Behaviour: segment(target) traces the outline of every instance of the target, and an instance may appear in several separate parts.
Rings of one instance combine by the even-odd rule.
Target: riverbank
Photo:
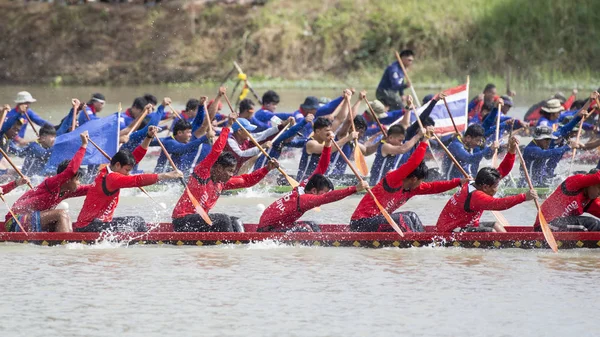
[[[503,83],[509,67],[513,70],[511,86],[526,88],[596,88],[600,78],[600,45],[592,42],[600,39],[600,26],[593,13],[600,12],[600,1],[582,0],[576,4],[566,1],[557,1],[550,7],[544,0],[534,0],[524,3],[514,0],[437,0],[425,3],[414,0],[397,3],[381,0],[351,0],[295,1],[268,1],[263,5],[244,5],[182,1],[173,1],[149,8],[140,5],[91,3],[77,6],[61,6],[43,3],[0,2],[0,30],[5,44],[0,53],[0,84],[80,85],[159,84],[191,85],[219,83],[230,69],[232,60],[239,61],[258,87],[342,87],[350,85],[375,87],[384,67],[393,60],[393,50],[408,46],[418,52],[412,82],[425,87],[445,87],[462,82],[469,73],[475,87],[488,82]]]

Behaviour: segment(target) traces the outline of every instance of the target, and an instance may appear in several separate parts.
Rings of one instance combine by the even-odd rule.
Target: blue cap
[[[308,96],[300,107],[304,110],[315,110],[319,108],[319,99],[316,97],[312,96]]]
[[[250,132],[255,130],[256,128],[256,126],[250,123],[247,119],[243,118],[237,118],[237,121],[240,123],[234,123],[232,127],[233,132],[235,132],[241,129],[240,124],[248,131]]]
[[[503,98],[504,104],[504,105],[513,107],[513,102],[511,97],[506,95],[501,96],[502,100]]]
[[[433,94],[429,94],[425,96],[422,101],[422,105],[425,105],[426,104],[433,99],[434,95]]]

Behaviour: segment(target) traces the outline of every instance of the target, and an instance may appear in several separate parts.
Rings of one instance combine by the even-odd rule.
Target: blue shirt
[[[193,164],[202,161],[210,151],[211,147],[208,143],[207,137],[205,136],[191,141],[187,143],[181,143],[171,136],[160,139],[167,151],[171,156],[175,164],[179,170],[187,174],[191,173],[189,168],[193,168]],[[161,152],[155,169],[155,173],[166,172],[169,166],[164,152]],[[154,140],[149,144],[152,146],[159,146],[158,141]]]
[[[389,90],[398,91],[399,95],[403,95],[405,87],[407,88],[405,81],[405,76],[401,69],[400,64],[396,61],[387,67],[379,83],[377,90]]]
[[[36,142],[30,142],[27,146],[23,148],[17,148],[12,142],[10,146],[11,152],[15,153],[18,157],[25,158],[24,162],[22,166],[22,173],[27,176],[40,176],[44,175],[44,170],[46,163],[50,157],[52,152],[52,148],[47,149],[42,146],[39,142],[35,141]]]
[[[28,122],[26,116],[15,109],[17,108],[13,108],[13,109],[9,111],[6,117],[7,121],[12,117],[16,116],[20,116],[23,120],[23,124],[18,134],[20,138],[24,137]],[[41,127],[46,124],[53,125],[43,119],[33,111],[31,109],[27,109],[27,114],[32,121],[32,122]],[[11,125],[10,123],[9,129],[14,123],[15,119]]]
[[[372,167],[371,165],[369,185],[374,186],[378,184],[386,175],[389,171],[394,170],[399,166],[400,161],[404,155],[403,154],[383,156],[382,152],[382,148],[386,141],[381,141],[378,146],[375,158]]]
[[[271,148],[269,149],[268,154],[272,157],[270,158],[278,159],[280,156],[284,146],[302,148],[306,142],[306,139],[300,139],[294,140],[286,143],[286,140],[295,137],[297,132],[303,128],[307,123],[304,119],[282,133],[273,143]],[[267,160],[265,156],[261,154],[259,158],[255,161],[254,170],[259,169],[263,167],[267,164]]]
[[[467,149],[463,143],[456,137],[448,146],[448,150],[455,158],[461,166],[471,177],[475,178],[478,172],[479,165],[484,156],[491,154],[493,152],[490,147],[486,147],[483,149],[478,148],[476,149]],[[444,155],[442,166],[442,170],[444,173],[444,180],[450,180],[456,178],[464,178],[464,176],[460,170],[456,167],[451,159],[446,155]]]
[[[552,178],[554,169],[564,154],[570,150],[570,147],[566,145],[559,147],[544,150],[535,143],[533,139],[523,150],[523,158],[528,170],[534,186],[538,186],[544,183],[548,178]],[[523,176],[524,177],[523,169],[521,169]]]

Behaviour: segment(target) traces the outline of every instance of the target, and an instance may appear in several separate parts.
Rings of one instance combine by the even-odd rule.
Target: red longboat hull
[[[32,243],[44,245],[57,245],[71,243],[93,244],[102,241],[124,242],[131,244],[155,244],[198,245],[242,244],[270,240],[286,244],[293,244],[336,247],[340,246],[376,248],[389,247],[406,248],[410,247],[437,246],[475,248],[548,248],[541,232],[533,232],[531,227],[516,226],[508,228],[509,233],[436,233],[433,226],[427,226],[425,233],[406,233],[403,238],[394,232],[359,233],[348,231],[348,225],[321,225],[322,232],[314,233],[272,233],[256,232],[257,225],[246,225],[246,232],[238,233],[172,232],[172,224],[163,223],[154,226],[153,230],[145,233],[39,233],[28,233],[0,232],[0,242]],[[554,234],[560,248],[600,248],[600,232],[563,232]]]

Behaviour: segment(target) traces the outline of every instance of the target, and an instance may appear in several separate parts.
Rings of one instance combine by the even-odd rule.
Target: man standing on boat
[[[6,117],[7,120],[14,116],[18,116],[22,118],[23,123],[18,133],[18,137],[13,140],[18,142],[23,143],[22,139],[24,138],[28,120],[30,120],[34,123],[41,127],[46,124],[53,125],[46,121],[30,109],[30,105],[36,101],[29,92],[25,91],[17,93],[17,97],[15,100],[16,105],[13,109],[9,111]]]
[[[502,225],[498,223],[480,222],[481,215],[487,210],[495,210],[499,211],[508,209],[527,200],[532,200],[537,197],[537,192],[531,188],[527,193],[501,198],[493,198],[497,191],[500,180],[511,172],[513,168],[518,141],[514,136],[509,141],[508,148],[508,152],[502,162],[497,169],[489,167],[483,168],[478,172],[474,182],[463,184],[461,189],[447,202],[438,219],[436,226],[436,231],[441,232],[464,231],[483,231],[487,232],[491,231],[504,232],[506,231]]]
[[[392,213],[415,195],[421,195],[442,193],[467,182],[465,178],[461,179],[457,178],[449,181],[423,182],[428,177],[428,168],[423,160],[425,156],[428,145],[427,141],[422,140],[408,160],[397,169],[388,173],[372,189],[373,194],[384,207],[403,231],[414,232],[423,232],[424,228],[417,214],[410,211]],[[366,194],[359,203],[351,218],[350,227],[352,231],[367,232],[394,231],[382,214],[370,194]],[[431,134],[434,127],[428,127],[427,131],[421,131],[417,137],[422,138],[425,133]]]
[[[398,61],[395,61],[386,68],[377,88],[376,93],[376,98],[386,106],[389,107],[389,111],[398,110],[403,107],[403,100],[404,90],[410,87],[411,83],[407,79]],[[406,70],[410,68],[414,60],[414,52],[411,50],[403,50],[400,54],[400,58]]]

